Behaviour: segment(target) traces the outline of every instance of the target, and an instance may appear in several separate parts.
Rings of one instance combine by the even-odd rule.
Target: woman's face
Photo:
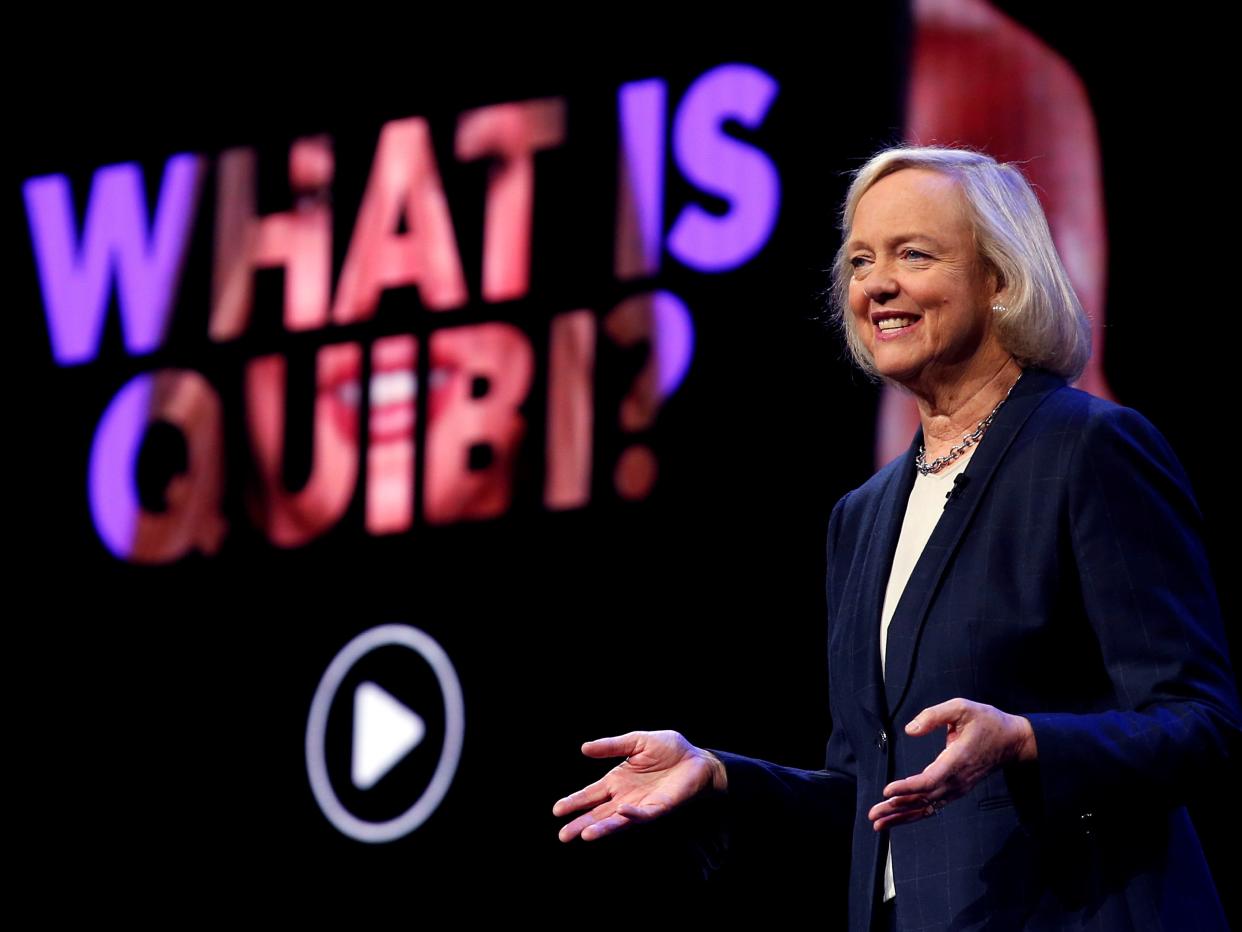
[[[859,200],[847,240],[847,257],[853,270],[849,286],[851,324],[870,353],[880,374],[915,390],[933,391],[994,364],[993,360],[1004,356],[994,327],[991,306],[998,298],[996,278],[979,258],[960,189],[952,177],[928,169],[907,168],[880,179]]]

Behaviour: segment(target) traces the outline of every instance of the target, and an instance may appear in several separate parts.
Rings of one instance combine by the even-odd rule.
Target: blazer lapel
[[[849,587],[857,601],[850,611],[849,607],[842,613],[855,619],[854,643],[866,645],[861,655],[865,662],[851,664],[851,692],[877,724],[887,727],[889,718],[884,696],[879,650],[879,625],[887,582],[915,473],[913,462],[922,438],[919,433],[880,491],[879,500],[862,564],[858,572],[857,588]]]
[[[911,575],[888,627],[884,687],[887,710],[895,714],[908,689],[914,656],[932,598],[961,539],[1003,457],[1028,418],[1050,392],[1065,384],[1064,379],[1042,370],[1028,369],[998,413],[962,474],[970,477],[967,485],[942,514]],[[872,548],[884,547],[882,570],[869,582],[875,593],[868,596],[878,618],[914,474],[913,459],[923,435],[918,431],[909,458],[909,480],[884,501],[886,522],[878,525]],[[876,634],[878,664],[878,628]]]

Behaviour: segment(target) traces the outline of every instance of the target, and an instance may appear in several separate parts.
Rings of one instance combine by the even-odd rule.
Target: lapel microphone
[[[968,484],[969,478],[964,472],[954,477],[953,486],[946,494],[946,498],[945,509],[954,499],[955,495],[960,495]]]

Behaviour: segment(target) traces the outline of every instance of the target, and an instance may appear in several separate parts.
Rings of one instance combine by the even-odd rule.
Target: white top
[[[953,478],[962,472],[978,444],[971,446],[956,460],[936,473],[924,475],[917,473],[909,498],[887,585],[881,618],[880,635],[880,653],[882,674],[886,665],[887,630],[893,615],[915,566],[943,511],[947,494],[953,487]],[[883,900],[887,902],[895,896],[891,852],[890,846],[886,853]],[[898,778],[910,775],[899,774]]]

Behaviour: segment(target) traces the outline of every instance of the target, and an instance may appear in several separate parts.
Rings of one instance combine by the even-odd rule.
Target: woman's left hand
[[[1006,713],[989,705],[956,698],[923,710],[906,727],[906,734],[913,736],[925,735],[942,726],[947,727],[946,748],[921,773],[889,784],[883,791],[885,800],[872,808],[868,815],[877,831],[935,815],[947,803],[965,795],[991,771],[1010,762],[1036,760],[1036,741],[1028,719]]]

